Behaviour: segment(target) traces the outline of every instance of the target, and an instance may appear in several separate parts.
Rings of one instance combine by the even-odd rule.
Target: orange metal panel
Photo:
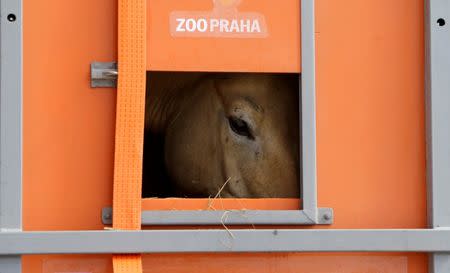
[[[327,228],[422,228],[426,226],[425,193],[425,145],[423,83],[424,62],[423,19],[423,0],[353,0],[329,1],[317,0],[316,11],[317,72],[318,197],[319,207],[334,207],[335,224]],[[23,181],[24,199],[24,230],[73,230],[101,229],[100,208],[112,205],[113,148],[114,144],[115,89],[89,89],[89,64],[93,61],[109,61],[117,59],[117,2],[104,0],[90,1],[27,0],[24,4],[24,173]],[[151,264],[156,272],[164,270],[171,260],[177,260],[173,272],[208,272],[231,268],[236,272],[303,272],[326,272],[330,267],[342,272],[369,272],[370,267],[361,268],[361,255],[370,260],[385,259],[374,272],[386,272],[400,263],[400,273],[406,260],[408,273],[426,272],[426,254],[383,254],[345,254],[345,266],[340,267],[334,254],[197,254],[193,255],[152,255],[145,258],[144,265]],[[193,51],[198,40],[216,44],[212,38],[188,38],[184,60],[169,59],[170,65],[180,65],[166,69],[190,70],[189,64],[198,62],[198,54]],[[67,257],[53,256],[26,256],[23,261],[24,273],[42,273],[51,260]],[[251,40],[239,39],[243,50],[230,46],[235,59],[229,59],[232,64],[224,70],[242,67],[246,72],[247,55]],[[262,0],[260,10],[255,1],[243,0],[238,10],[266,12],[273,4]],[[277,200],[263,207],[289,206],[291,201]],[[212,4],[206,0],[199,5],[198,10],[211,10]],[[185,205],[176,202],[176,206],[203,206],[195,201],[185,200]],[[148,48],[156,65],[158,45]],[[177,10],[184,10],[189,8],[186,0]],[[161,31],[168,35],[170,30],[167,24]],[[207,59],[213,63],[218,56],[211,55]],[[110,255],[93,258],[110,260]],[[282,65],[289,64],[279,59]]]
[[[426,226],[425,132],[424,123],[424,55],[423,0],[368,0],[320,1],[316,5],[317,119],[318,202],[320,207],[332,207],[335,211],[335,228],[409,228]]]
[[[295,210],[300,209],[300,200],[295,198],[289,199],[261,198],[262,199],[248,199],[244,198],[238,199],[205,198],[191,199],[187,201],[183,198],[167,198],[163,199],[149,198],[142,199],[142,210],[212,210],[237,209],[249,209],[272,210]]]
[[[89,88],[90,66],[91,61],[109,61],[117,59],[117,2],[108,0],[88,1],[70,1],[48,0],[40,1],[24,0],[24,50],[23,141],[23,225],[25,230],[102,229],[98,208],[112,203],[113,159],[114,151],[115,89],[93,89]]]
[[[147,8],[148,20],[147,37],[148,41],[147,66],[148,70],[181,71],[241,71],[264,72],[300,72],[300,2],[296,0],[286,0],[275,3],[271,0],[198,0],[194,1],[186,0],[148,0]],[[199,18],[206,18],[210,12],[213,18],[239,18],[239,13],[258,13],[264,16],[267,27],[267,37],[250,39],[237,37],[231,38],[219,37],[215,38],[186,36],[182,37],[172,36],[170,29],[170,14],[177,11],[186,12],[186,18],[191,18],[193,13],[204,12]],[[227,3],[238,2],[237,11],[228,16],[226,11],[213,14],[214,5],[223,11],[222,2]],[[243,19],[252,18],[244,15]],[[212,28],[210,23],[208,29]]]
[[[387,253],[369,254],[365,253],[345,254],[330,253],[326,254],[317,254],[271,253],[261,254],[241,253],[228,255],[218,254],[193,254],[181,255],[169,254],[145,255],[143,262],[144,273],[173,272],[197,272],[201,273],[218,272],[264,272],[277,273],[281,272],[292,273],[356,273],[371,273],[375,272],[392,273],[413,273],[426,272],[421,269],[427,265],[419,254]],[[51,257],[45,256],[35,256],[27,258],[28,263],[23,272],[29,272],[32,267],[41,268],[43,273],[67,272],[74,273],[112,273],[111,260],[111,255],[56,255]]]

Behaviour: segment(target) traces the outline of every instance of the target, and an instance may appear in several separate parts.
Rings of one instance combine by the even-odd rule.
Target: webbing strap
[[[118,83],[116,117],[115,150],[113,209],[113,229],[120,230],[137,230],[141,228],[141,207],[143,140],[145,107],[146,61],[146,0],[118,0],[118,15]],[[113,255],[113,267],[115,273],[142,273],[141,254],[121,255]]]

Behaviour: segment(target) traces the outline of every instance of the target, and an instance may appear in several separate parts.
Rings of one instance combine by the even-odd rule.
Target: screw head
[[[331,218],[331,216],[327,213],[326,212],[323,216],[323,219],[327,221],[329,221]]]

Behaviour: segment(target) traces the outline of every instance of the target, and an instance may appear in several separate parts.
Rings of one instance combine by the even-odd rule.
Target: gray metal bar
[[[428,10],[427,31],[427,78],[426,83],[427,115],[427,163],[429,187],[429,222],[432,227],[450,227],[450,201],[449,197],[450,191],[450,102],[450,4],[449,0],[429,0],[430,5]],[[444,18],[448,22],[443,26],[439,26],[438,21],[439,18]]]
[[[429,226],[435,228],[450,228],[450,201],[449,197],[450,189],[450,110],[450,2],[447,0],[427,0],[425,6],[425,29],[426,83],[427,145],[427,173],[428,195],[428,208]],[[430,273],[439,273],[450,272],[450,254],[431,254],[429,261],[429,268]]]
[[[22,121],[22,0],[1,0],[0,3],[0,234],[6,231],[20,231],[22,224],[22,215],[21,211],[22,203],[22,187],[21,183],[22,179]],[[21,273],[21,257],[17,255],[8,257],[0,256],[0,271],[3,273]]]
[[[21,260],[20,256],[0,256],[0,273],[16,273],[21,272]]]
[[[428,230],[424,229],[398,230],[302,230],[270,229],[261,230],[247,229],[233,230],[229,229],[222,229],[218,230],[156,230],[134,231],[104,231],[52,232],[0,232],[0,255],[46,254],[113,253],[167,253],[190,252],[440,252],[450,252],[450,230]]]
[[[429,263],[429,273],[446,273],[450,272],[450,254],[446,253],[445,254],[437,253],[432,253],[434,254],[430,254]]]
[[[22,167],[21,157],[22,151],[22,52],[21,40],[22,38],[21,17],[21,1],[9,1],[3,0],[0,2],[1,8],[1,16],[0,63],[0,228],[5,229],[21,229],[21,189]],[[15,21],[10,22],[11,14],[14,14]]]
[[[296,210],[275,210],[271,211],[267,210],[223,210],[217,211],[209,210],[187,211],[164,211],[151,210],[142,212],[142,225],[231,225],[310,225],[317,224],[302,211]],[[330,209],[321,209],[319,211],[318,224],[332,224],[333,220],[333,211]],[[112,223],[112,208],[104,208],[102,211],[102,223],[109,225]]]
[[[316,111],[315,66],[315,0],[303,0],[301,3],[301,42],[302,69],[301,82],[302,86],[301,99],[301,134],[302,138],[301,149],[301,164],[302,179],[301,184],[302,206],[304,211],[308,214],[310,218],[316,221],[317,217],[317,192],[316,153]]]

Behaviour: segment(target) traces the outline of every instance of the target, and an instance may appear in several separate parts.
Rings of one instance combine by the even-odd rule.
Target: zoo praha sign
[[[239,12],[237,8],[241,0],[213,0],[214,6],[213,11],[173,11],[170,15],[170,32],[173,37],[201,37],[244,38],[263,38],[268,36],[268,32],[264,15],[256,12]]]
[[[300,13],[300,0],[285,0],[276,2],[276,8],[273,4],[274,0],[147,0],[147,70],[160,71],[199,71],[222,72],[258,72],[299,73],[301,60]]]

